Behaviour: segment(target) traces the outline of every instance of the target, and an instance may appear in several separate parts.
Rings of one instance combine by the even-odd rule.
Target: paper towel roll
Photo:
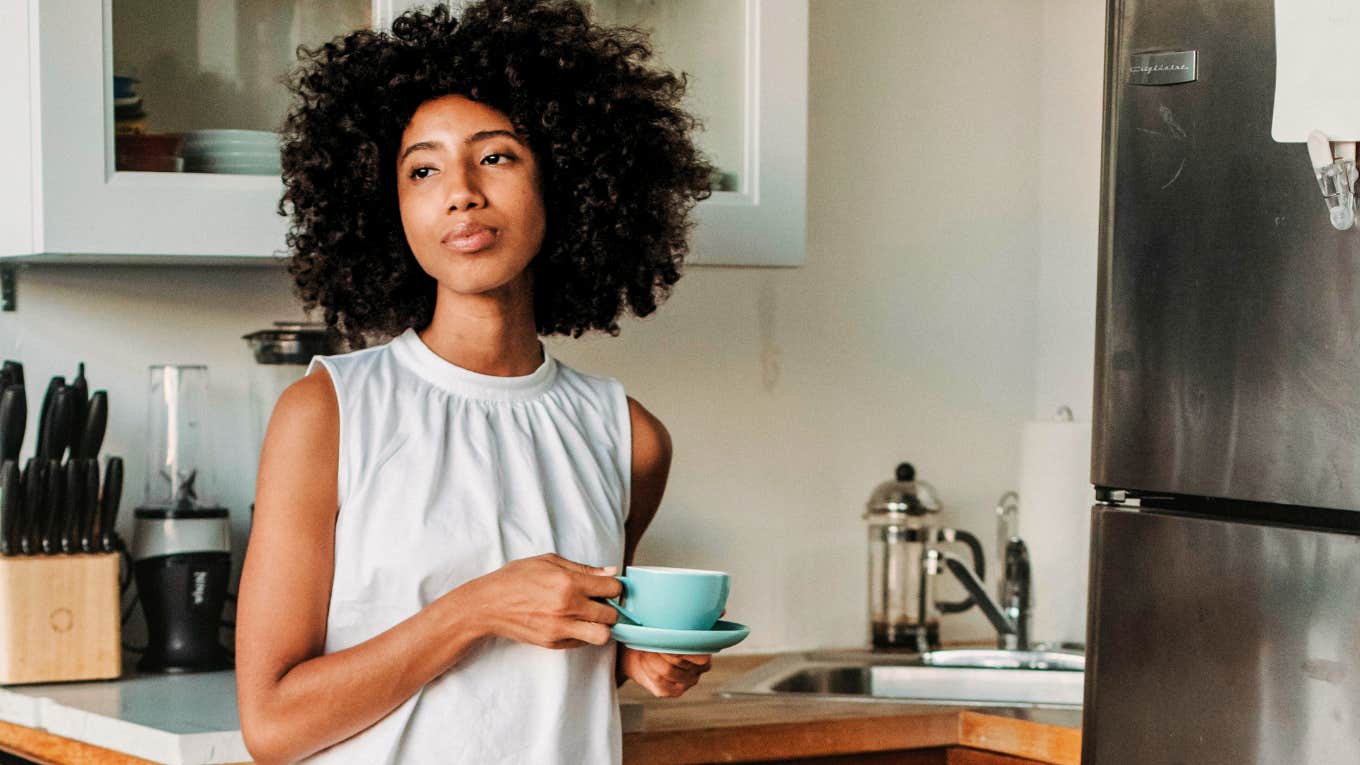
[[[1090,422],[1049,420],[1026,422],[1022,435],[1018,527],[1030,555],[1032,594],[1030,641],[1085,643],[1090,516],[1095,494],[1089,480],[1091,429]]]

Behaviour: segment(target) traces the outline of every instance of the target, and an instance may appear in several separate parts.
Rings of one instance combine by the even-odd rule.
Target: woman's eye
[[[488,155],[481,160],[485,164],[503,164],[509,160],[513,159],[513,155],[502,153],[494,153]]]
[[[434,171],[434,168],[426,166],[421,166],[414,168],[410,171],[409,176],[411,179],[416,180],[422,179],[428,177],[429,173]]]

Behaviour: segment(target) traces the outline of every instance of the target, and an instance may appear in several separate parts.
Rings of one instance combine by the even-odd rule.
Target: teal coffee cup
[[[629,566],[623,575],[614,577],[623,584],[622,603],[608,598],[608,603],[616,608],[622,616],[642,626],[666,629],[691,630],[709,630],[716,624],[724,609],[729,592],[729,575],[724,572],[667,567]]]

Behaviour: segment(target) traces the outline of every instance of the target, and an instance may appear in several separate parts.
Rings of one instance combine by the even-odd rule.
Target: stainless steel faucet
[[[941,562],[961,582],[998,632],[998,647],[1009,650],[1029,650],[1030,591],[1031,587],[1030,569],[1027,548],[1021,539],[1014,537],[1006,544],[1000,605],[986,592],[986,588],[964,561],[951,553],[933,547],[926,551],[922,564],[930,574],[938,572]]]

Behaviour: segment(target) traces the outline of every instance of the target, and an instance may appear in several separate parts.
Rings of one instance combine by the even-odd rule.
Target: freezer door
[[[1273,11],[1270,0],[1113,0],[1110,7],[1092,470],[1093,484],[1145,493],[1216,497],[1335,509],[1360,509],[1360,231],[1333,231],[1303,144],[1277,144],[1271,139],[1274,69]],[[1129,84],[1132,55],[1151,51],[1197,51],[1197,80],[1182,85]]]
[[[1246,763],[1360,763],[1360,536],[1102,507],[1093,510],[1092,569],[1082,756],[1083,765],[1242,765]]]

